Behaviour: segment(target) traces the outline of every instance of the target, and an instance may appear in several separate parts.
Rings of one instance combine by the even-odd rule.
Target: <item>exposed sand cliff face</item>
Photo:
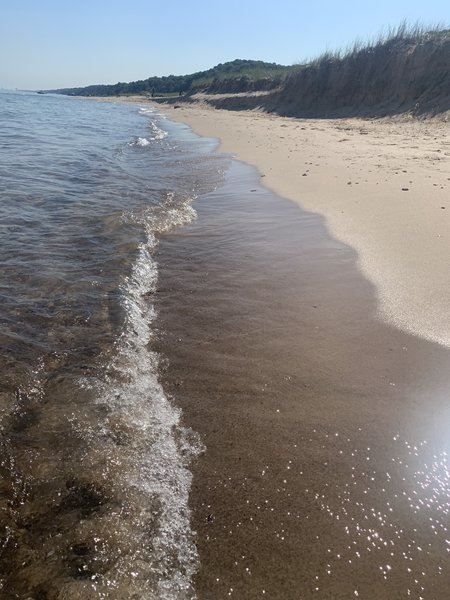
[[[225,80],[205,90],[203,94],[193,94],[184,99],[189,102],[203,101],[216,107],[231,110],[245,110],[257,108],[285,116],[316,118],[364,116],[384,116],[408,113],[417,116],[431,116],[442,115],[450,110],[450,32],[426,39],[411,41],[394,39],[374,47],[364,48],[341,59],[331,58],[301,67],[287,78],[280,88],[270,91],[270,85],[253,87],[240,80]]]
[[[417,114],[430,113],[434,114],[450,109],[450,36],[445,39],[428,41],[423,43],[392,42],[374,49],[364,50],[341,61],[328,61],[317,66],[307,66],[288,78],[284,87],[269,103],[272,109],[285,115],[296,115],[323,116],[327,113],[342,113],[348,115],[358,112],[390,114],[400,112],[413,111]],[[277,111],[277,104],[281,109]]]

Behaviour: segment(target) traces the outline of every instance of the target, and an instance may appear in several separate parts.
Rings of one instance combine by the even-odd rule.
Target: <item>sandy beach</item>
[[[357,119],[321,120],[292,119],[251,111],[238,112],[213,109],[207,106],[181,104],[178,108],[162,107],[171,119],[184,122],[201,135],[220,138],[220,150],[257,167],[264,179],[263,183],[280,195],[296,202],[304,209],[324,216],[330,232],[333,236],[354,248],[358,253],[358,264],[365,276],[375,285],[379,302],[377,310],[381,318],[405,330],[445,345],[450,346],[450,271],[448,261],[450,249],[450,124],[444,120],[417,120],[409,119],[361,120]]]
[[[199,599],[341,599],[391,600],[407,598],[444,600],[450,580],[446,566],[449,479],[447,467],[449,366],[448,273],[448,125],[437,122],[303,121],[252,113],[230,113],[203,107],[182,107],[166,111],[170,118],[187,123],[198,134],[220,138],[220,149],[258,167],[249,173],[246,166],[233,165],[224,187],[195,203],[199,220],[162,240],[159,256],[161,264],[158,315],[166,334],[160,341],[160,351],[170,360],[163,384],[182,408],[186,423],[201,435],[207,450],[195,466],[191,502],[201,566],[195,583]],[[270,194],[268,187],[295,203]],[[185,274],[182,283],[176,276],[182,269]]]
[[[448,394],[450,379],[447,258],[449,245],[448,194],[449,131],[447,123],[438,121],[294,120],[252,112],[226,112],[205,107],[181,105],[177,108],[158,106],[170,119],[185,123],[200,135],[221,139],[219,149],[245,162],[230,161],[224,185],[196,200],[197,220],[162,237],[158,251],[159,279],[155,302],[159,332],[151,345],[166,359],[161,377],[163,387],[183,413],[183,423],[199,434],[206,450],[194,465],[190,504],[201,566],[194,581],[197,599],[349,600],[446,599],[450,580],[448,568],[449,427]]]
[[[162,238],[157,258],[160,268],[156,307],[160,334],[156,348],[169,361],[162,378],[163,386],[183,412],[184,424],[200,434],[206,450],[194,465],[190,503],[201,567],[194,582],[198,599],[348,600],[357,596],[366,600],[445,599],[450,581],[447,560],[449,475],[447,462],[449,417],[447,403],[450,380],[449,349],[406,333],[375,318],[377,302],[374,286],[360,273],[355,250],[330,237],[322,217],[305,211],[260,186],[257,172],[240,163],[232,163],[224,186],[196,201],[197,221]]]

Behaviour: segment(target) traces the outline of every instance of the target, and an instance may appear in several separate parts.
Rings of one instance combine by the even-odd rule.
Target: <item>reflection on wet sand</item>
[[[305,493],[312,494],[320,507],[346,536],[346,542],[337,554],[332,548],[327,548],[329,559],[324,572],[317,575],[318,590],[321,579],[337,575],[342,578],[343,569],[361,560],[379,564],[378,578],[386,581],[390,578],[401,580],[408,596],[419,597],[427,591],[427,581],[431,578],[440,577],[445,573],[449,543],[447,530],[450,492],[450,484],[446,451],[433,455],[429,453],[427,441],[423,441],[414,446],[401,439],[399,435],[393,437],[387,453],[391,456],[391,464],[387,463],[388,471],[379,471],[375,466],[371,447],[361,448],[349,438],[342,438],[338,432],[332,434],[335,455],[323,464],[333,472],[337,461],[344,461],[348,471],[340,474],[339,480],[335,482],[333,477],[320,489],[306,489]],[[324,442],[323,447],[329,446],[329,435],[322,436],[322,441],[315,431],[309,441],[314,444]],[[358,597],[359,593],[355,588],[354,594]]]
[[[375,291],[356,269],[356,253],[329,237],[320,218],[305,212],[258,187],[253,170],[234,163],[225,186],[196,203],[199,220],[165,238],[160,247],[161,274],[157,302],[161,332],[159,347],[169,359],[164,385],[182,407],[186,423],[200,433],[207,449],[196,465],[191,498],[201,566],[196,582],[199,600],[216,598],[301,600],[362,598],[369,600],[404,598],[446,600],[450,578],[446,564],[449,546],[447,528],[448,495],[446,399],[450,388],[450,353],[442,347],[411,336],[377,321]]]

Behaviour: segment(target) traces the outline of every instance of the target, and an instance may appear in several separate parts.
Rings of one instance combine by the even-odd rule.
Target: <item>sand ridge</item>
[[[163,109],[172,120],[184,122],[200,135],[220,138],[220,150],[258,167],[265,184],[279,194],[300,204],[304,209],[323,215],[333,236],[355,248],[359,255],[359,265],[363,272],[376,286],[379,302],[379,317],[413,334],[450,346],[450,318],[448,308],[450,303],[450,126],[445,120],[385,119],[370,120],[354,119],[301,119],[281,117],[256,111],[235,112],[213,109],[207,105],[180,105],[175,108],[167,106]]]

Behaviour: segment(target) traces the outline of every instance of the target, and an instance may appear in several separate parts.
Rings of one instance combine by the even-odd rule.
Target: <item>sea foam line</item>
[[[119,421],[132,436],[128,435],[126,447],[113,448],[106,456],[121,480],[117,482],[125,499],[133,499],[133,510],[116,525],[120,530],[119,539],[133,537],[136,550],[131,553],[120,550],[114,568],[105,576],[91,583],[98,596],[108,598],[110,588],[120,589],[125,579],[128,593],[136,593],[141,599],[184,600],[195,598],[192,580],[198,568],[198,556],[191,527],[188,503],[192,475],[189,469],[189,462],[203,451],[202,442],[194,432],[181,426],[181,411],[169,401],[158,379],[158,355],[147,348],[152,338],[152,324],[157,316],[148,296],[155,292],[158,276],[157,264],[152,255],[157,244],[155,231],[163,231],[194,218],[195,212],[190,205],[190,198],[176,208],[174,195],[169,193],[158,214],[150,213],[132,219],[145,224],[147,239],[139,245],[137,258],[130,274],[120,289],[125,316],[124,329],[117,341],[114,356],[105,368],[106,375],[103,381],[84,382],[84,387],[95,388],[98,405],[107,406],[115,424]],[[113,439],[116,435],[114,428],[108,432],[108,421],[102,424],[101,439]],[[99,437],[99,430],[83,433],[88,437]],[[104,460],[104,448],[98,458],[94,457],[94,462]]]

